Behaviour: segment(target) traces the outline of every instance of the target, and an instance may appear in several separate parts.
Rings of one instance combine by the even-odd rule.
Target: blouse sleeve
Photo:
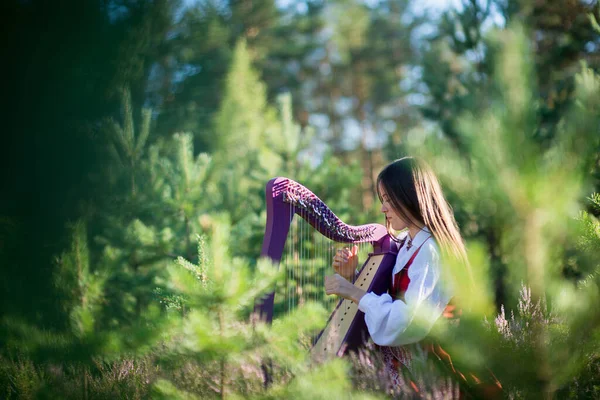
[[[393,300],[389,294],[377,295],[373,293],[367,293],[359,302],[359,309],[365,313],[365,321],[370,334],[374,342],[379,345],[390,346],[397,346],[417,342],[425,338],[451,298],[446,287],[442,288],[440,282],[440,275],[439,254],[435,245],[430,242],[421,249],[415,258],[408,272],[410,282],[404,296],[405,300]]]

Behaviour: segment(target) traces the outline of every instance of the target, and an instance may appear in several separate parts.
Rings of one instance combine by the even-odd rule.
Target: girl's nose
[[[385,204],[382,203],[380,210],[383,214],[384,213],[387,211],[387,206],[386,208]]]

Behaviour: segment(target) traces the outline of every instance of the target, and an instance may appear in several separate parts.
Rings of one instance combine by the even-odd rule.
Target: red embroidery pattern
[[[393,276],[391,294],[394,300],[400,299],[400,300],[404,301],[404,295],[407,289],[410,282],[410,279],[408,275],[408,270],[412,264],[419,251],[424,244],[431,236],[427,237],[413,254],[409,260],[405,265],[398,273]]]

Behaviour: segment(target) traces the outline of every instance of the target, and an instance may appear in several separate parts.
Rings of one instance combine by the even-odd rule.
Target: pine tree
[[[57,289],[57,293],[64,311],[70,318],[72,332],[80,338],[92,334],[96,328],[95,321],[100,311],[104,293],[104,285],[107,277],[104,271],[96,271],[90,270],[90,255],[86,225],[83,221],[79,221],[71,226],[72,232],[72,241],[70,250],[63,252],[57,260],[57,266],[54,272],[55,276],[54,281]]]
[[[489,97],[496,89],[493,84],[495,60],[497,52],[493,41],[487,33],[491,25],[503,29],[513,21],[525,24],[528,30],[528,36],[534,56],[538,110],[536,116],[542,123],[537,127],[536,138],[547,145],[552,142],[557,124],[569,109],[575,86],[574,78],[579,62],[586,61],[591,68],[598,69],[598,60],[593,51],[600,39],[589,22],[588,13],[597,15],[597,1],[590,2],[572,1],[567,12],[562,1],[553,1],[534,3],[511,0],[462,0],[460,9],[447,11],[440,20],[437,33],[430,38],[432,44],[426,51],[423,58],[424,76],[423,81],[427,84],[429,101],[423,109],[425,117],[438,121],[444,134],[451,138],[455,146],[461,146],[456,124],[458,115],[467,110],[475,110],[488,106],[484,93]]]
[[[155,300],[156,279],[164,275],[164,267],[178,254],[189,256],[193,253],[195,236],[203,232],[202,217],[214,207],[214,186],[207,181],[213,164],[206,154],[195,155],[190,134],[176,134],[169,140],[160,140],[147,147],[147,140],[150,135],[151,115],[150,110],[141,110],[143,118],[138,131],[134,129],[133,109],[130,98],[125,91],[123,102],[123,124],[108,120],[107,125],[116,141],[112,144],[113,164],[107,168],[107,176],[113,183],[112,201],[103,211],[101,224],[95,239],[96,246],[101,253],[98,263],[110,272],[107,297],[110,306],[104,318],[117,324],[133,320],[141,315]]]
[[[428,101],[421,109],[425,118],[437,121],[444,135],[448,137],[454,146],[463,151],[463,145],[456,121],[461,112],[477,112],[490,104],[486,100],[486,94],[491,94],[494,89],[490,80],[492,76],[494,48],[486,38],[485,25],[490,23],[492,8],[492,1],[480,1],[463,0],[461,11],[451,10],[443,14],[439,23],[438,30],[424,45],[425,49],[422,55],[423,76],[421,81],[427,86],[426,96]]]
[[[169,269],[169,286],[171,291],[179,295],[183,319],[167,337],[177,338],[167,343],[166,360],[173,360],[177,365],[190,364],[204,370],[203,380],[194,385],[179,389],[164,381],[159,381],[156,386],[156,394],[165,396],[172,392],[179,396],[188,395],[182,389],[202,396],[226,398],[240,390],[239,394],[263,391],[263,378],[260,363],[268,357],[283,363],[281,367],[298,368],[306,355],[300,347],[299,335],[316,328],[315,324],[323,317],[321,309],[307,306],[303,319],[298,314],[278,323],[271,331],[258,321],[252,321],[248,318],[256,299],[272,287],[280,276],[269,262],[260,262],[254,272],[250,272],[249,265],[242,259],[230,256],[229,241],[229,224],[221,218],[216,218],[212,226],[208,246],[203,240],[199,241],[197,258],[200,262],[195,264],[181,257]],[[280,376],[283,371],[269,371]]]
[[[318,81],[319,69],[314,59],[316,54],[322,51],[322,41],[320,37],[326,24],[323,13],[327,3],[319,0],[312,0],[301,3],[279,4],[280,15],[271,30],[273,38],[270,42],[269,53],[263,58],[259,58],[258,68],[261,72],[262,80],[266,83],[268,90],[268,98],[272,101],[284,91],[289,92],[293,100],[293,115],[303,129],[309,125],[309,113],[313,107],[310,96],[306,96],[306,87],[308,82]]]
[[[349,380],[347,363],[342,360],[334,360],[323,365],[313,365],[308,358],[308,349],[302,344],[310,334],[320,327],[326,316],[322,307],[310,303],[268,326],[259,321],[247,319],[255,300],[275,285],[281,276],[270,262],[261,259],[253,273],[245,260],[230,256],[232,250],[228,245],[230,235],[226,217],[217,217],[207,239],[199,241],[197,259],[201,260],[197,265],[180,257],[170,268],[170,289],[179,295],[177,302],[185,307],[182,320],[165,337],[170,337],[163,355],[165,378],[157,381],[153,388],[153,398],[305,398],[328,398],[342,392],[353,398],[370,398],[369,395],[353,391]],[[265,366],[274,384],[264,387]]]
[[[138,188],[136,181],[136,175],[138,174],[139,163],[144,153],[150,131],[151,116],[152,112],[150,109],[141,109],[142,116],[139,128],[136,130],[134,124],[134,119],[130,89],[124,89],[121,98],[121,104],[123,115],[123,121],[122,125],[111,119],[106,120],[107,129],[110,133],[112,140],[110,147],[115,163],[116,168],[120,171],[125,171],[129,179],[129,189],[131,197],[135,198]]]
[[[465,284],[468,280],[455,269],[464,307],[473,313],[463,317],[457,335],[449,343],[450,348],[459,349],[458,337],[470,335],[468,350],[461,354],[461,363],[470,358],[471,367],[484,359],[509,392],[521,396],[551,398],[559,388],[580,374],[589,359],[597,357],[598,342],[596,334],[600,329],[600,317],[595,307],[582,306],[596,302],[599,282],[595,277],[584,285],[563,274],[570,259],[575,258],[582,270],[595,271],[598,262],[579,253],[568,255],[567,250],[574,247],[579,239],[576,215],[591,181],[589,173],[596,160],[600,136],[598,130],[600,77],[585,66],[577,76],[576,101],[570,111],[557,127],[555,139],[550,147],[538,141],[536,135],[540,122],[536,117],[534,63],[524,29],[514,28],[496,34],[497,46],[501,51],[497,59],[495,83],[500,93],[483,112],[463,115],[458,126],[467,153],[459,151],[446,140],[431,137],[424,146],[410,148],[413,152],[425,155],[457,197],[453,205],[482,218],[498,240],[497,257],[506,264],[507,307],[511,309],[521,295],[521,282],[528,286],[526,300],[540,308],[541,316],[550,313],[553,317],[525,324],[526,344],[517,351],[513,346],[513,339],[481,333],[480,339],[475,339],[481,317],[493,309],[493,301],[487,293],[486,266],[491,255],[480,246],[475,246],[470,253],[473,272],[477,273],[475,292]],[[593,259],[598,260],[598,251],[596,247]]]
[[[213,146],[215,154],[216,180],[219,186],[220,202],[232,217],[232,222],[237,223],[251,210],[257,211],[262,203],[250,203],[251,199],[244,198],[249,193],[260,193],[265,182],[278,172],[282,160],[270,149],[269,140],[277,141],[281,134],[275,110],[267,102],[265,86],[252,66],[250,55],[243,40],[236,45],[230,71],[227,75],[223,101],[214,119]]]
[[[244,40],[241,40],[235,47],[232,64],[226,78],[223,100],[215,117],[215,133],[213,137],[214,143],[212,147],[223,157],[227,157],[222,161],[226,163],[250,156],[254,152],[264,150],[266,139],[273,135],[272,131],[275,120],[274,110],[267,103],[266,88],[252,65],[251,58]]]
[[[187,8],[173,32],[173,36],[170,41],[175,50],[172,61],[174,65],[165,65],[165,74],[169,77],[163,86],[161,112],[157,120],[157,131],[167,135],[179,132],[193,132],[195,148],[203,152],[211,152],[210,126],[213,115],[217,111],[221,101],[225,75],[231,62],[232,50],[232,33],[227,18],[228,9],[222,2],[212,1],[198,1],[195,7]],[[175,75],[182,78],[174,79]]]
[[[46,327],[60,325],[60,311],[51,309],[39,310],[53,304],[44,300],[52,296],[53,259],[68,245],[71,236],[65,222],[86,218],[88,211],[97,207],[107,190],[106,181],[89,179],[99,175],[108,158],[99,148],[105,140],[99,129],[101,118],[119,111],[118,97],[110,97],[122,88],[117,77],[134,53],[120,50],[126,40],[131,48],[140,48],[127,38],[127,32],[138,29],[140,13],[130,12],[133,6],[148,10],[167,2],[145,1],[111,1],[79,0],[56,3],[35,0],[24,2],[10,0],[2,4],[2,15],[6,28],[6,57],[12,60],[9,66],[10,81],[6,89],[15,95],[4,104],[7,128],[0,144],[4,189],[9,195],[2,202],[2,215],[12,220],[17,229],[13,231],[11,251],[2,262],[5,267],[5,280],[10,283],[2,293],[1,309],[19,315],[27,315],[41,323],[37,316],[44,315]],[[146,40],[156,32],[153,26],[135,39]],[[164,6],[162,18],[169,19],[169,13]],[[36,193],[45,200],[41,202],[32,193]],[[135,81],[135,88],[146,85]],[[94,233],[94,223],[88,227]]]
[[[195,147],[203,152],[212,153],[214,142],[212,135],[212,121],[222,102],[227,73],[230,69],[235,46],[241,39],[247,42],[254,64],[260,64],[268,54],[272,45],[273,36],[271,26],[276,23],[279,14],[274,1],[239,1],[221,2],[212,0],[195,2],[193,6],[188,7],[173,31],[167,44],[173,49],[171,58],[161,66],[165,80],[162,86],[161,97],[162,111],[158,119],[157,130],[166,134],[184,131],[193,133]]]
[[[113,138],[110,146],[113,162],[107,168],[107,176],[113,183],[112,189],[114,194],[113,201],[105,211],[104,219],[107,226],[95,242],[104,248],[103,261],[104,267],[108,269],[110,264],[114,270],[110,278],[109,290],[114,292],[109,294],[110,302],[121,303],[113,309],[122,311],[129,310],[139,316],[148,302],[147,292],[153,279],[144,268],[166,256],[157,251],[162,247],[155,231],[141,221],[152,206],[147,200],[148,191],[144,188],[149,182],[143,176],[141,162],[146,151],[147,140],[150,134],[151,111],[146,109],[142,110],[142,119],[137,130],[135,126],[133,106],[129,90],[124,90],[122,96],[122,116],[123,122],[119,123],[112,119],[106,121],[106,128]],[[133,299],[125,300],[131,294]]]

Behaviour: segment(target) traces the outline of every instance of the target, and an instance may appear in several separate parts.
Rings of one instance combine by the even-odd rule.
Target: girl
[[[335,294],[357,303],[360,310],[364,312],[367,327],[373,341],[382,347],[386,367],[395,385],[399,384],[398,368],[400,364],[410,368],[410,353],[402,346],[421,341],[429,332],[436,320],[445,312],[452,314],[450,308],[446,309],[454,293],[448,278],[443,276],[441,262],[446,256],[457,257],[468,268],[464,244],[450,207],[444,197],[439,183],[435,175],[425,163],[414,158],[407,157],[392,162],[381,171],[377,180],[377,189],[388,230],[400,247],[394,267],[390,292],[382,295],[365,292],[351,283],[355,276],[357,264],[357,248],[339,250],[333,260],[334,276],[325,277],[326,294]],[[396,238],[392,231],[402,231]]]

